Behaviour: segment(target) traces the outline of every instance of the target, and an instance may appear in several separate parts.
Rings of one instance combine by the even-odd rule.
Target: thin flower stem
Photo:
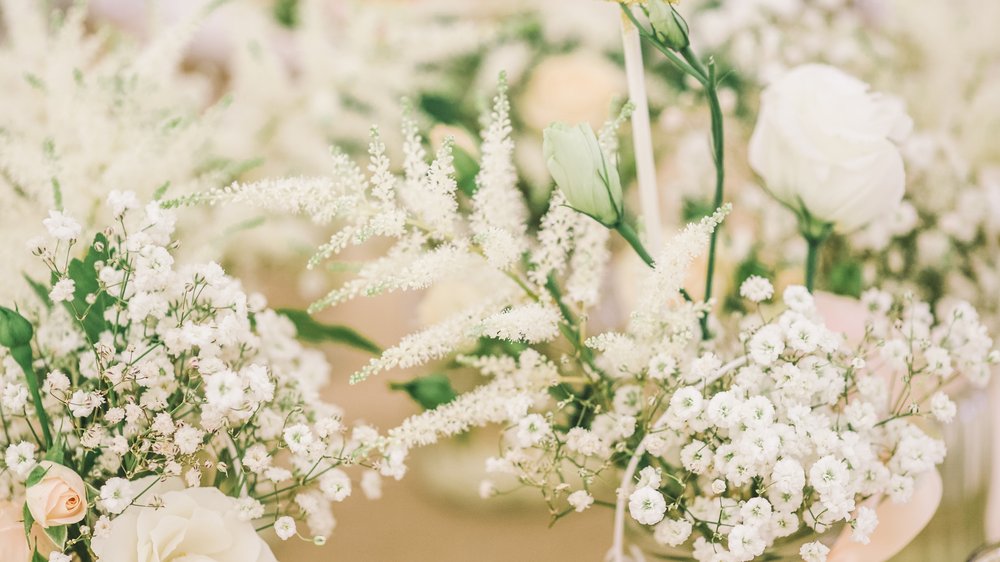
[[[717,89],[715,61],[710,61],[708,80],[704,83],[708,98],[711,117],[713,156],[716,172],[716,181],[713,205],[715,209],[722,207],[724,200],[725,167],[724,162],[724,134],[723,117]],[[710,241],[704,298],[705,302],[709,302],[712,296],[716,259],[718,236],[723,225],[719,224],[713,230],[710,237]],[[702,333],[708,334],[707,324],[708,316],[707,312],[701,319]],[[696,57],[691,57],[696,61]]]
[[[711,136],[713,159],[715,170],[715,186],[713,204],[716,209],[722,207],[724,200],[725,167],[724,162],[724,120],[718,93],[718,82],[714,60],[709,60],[707,69],[689,45],[676,52],[665,44],[653,33],[643,27],[629,7],[622,3],[622,10],[640,35],[651,44],[679,69],[697,80],[704,88],[708,102],[711,119]],[[710,302],[713,290],[716,258],[720,225],[713,230],[710,239],[704,297],[704,302]],[[708,326],[709,317],[707,310],[699,320],[703,338],[708,340],[711,336]]]
[[[640,239],[638,234],[632,226],[627,221],[623,221],[615,228],[630,245],[644,262],[651,268],[655,268],[655,261],[645,248]]]

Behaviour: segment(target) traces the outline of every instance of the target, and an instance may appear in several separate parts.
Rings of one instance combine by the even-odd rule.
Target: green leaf
[[[66,543],[68,532],[67,526],[54,526],[44,529],[45,533],[59,550],[63,550]]]
[[[49,470],[49,468],[37,464],[30,473],[25,483],[25,489],[29,488],[37,484],[42,480]]]
[[[33,335],[33,329],[31,323],[17,312],[8,308],[0,306],[0,344],[11,349],[29,345]]]
[[[31,529],[34,523],[34,519],[26,503],[25,503],[22,510],[23,516],[25,534],[29,544],[31,544]]]
[[[37,548],[35,548],[32,557],[31,562],[47,562],[47,560],[43,555],[38,552]]]
[[[94,342],[98,341],[100,334],[107,329],[107,323],[104,317],[104,312],[113,302],[112,296],[100,291],[100,285],[95,265],[98,261],[107,261],[109,257],[109,245],[106,237],[102,234],[98,234],[83,261],[76,259],[71,260],[68,269],[68,275],[75,283],[74,299],[64,305],[73,317],[78,313],[85,316],[79,321],[90,341]],[[96,301],[92,304],[87,303],[86,299],[88,294],[97,294]],[[56,283],[57,279],[53,278],[52,282]]]
[[[459,105],[453,97],[448,95],[437,93],[424,93],[419,100],[419,108],[432,117],[437,122],[452,124],[462,121],[462,113]]]
[[[325,342],[332,342],[341,343],[376,355],[381,353],[381,348],[369,339],[350,328],[345,326],[325,324],[318,322],[306,311],[286,308],[277,310],[278,313],[284,315],[292,321],[296,328],[300,340],[316,343]]]
[[[43,459],[53,462],[57,464],[64,465],[65,461],[65,454],[64,441],[61,436],[57,436],[54,441],[53,446],[49,448]]]
[[[863,279],[862,268],[857,262],[851,261],[842,261],[835,264],[830,272],[827,285],[829,290],[836,294],[856,297],[860,297],[863,290]]]
[[[288,28],[293,28],[297,25],[298,19],[298,0],[276,0],[273,10],[275,19],[284,26]]]
[[[51,310],[53,304],[49,296],[49,288],[43,284],[31,278],[25,273],[23,277],[45,306],[47,309]]]
[[[433,409],[451,401],[457,396],[448,377],[440,373],[419,377],[405,383],[390,383],[390,389],[395,390],[401,390],[406,392],[419,404],[426,409]]]

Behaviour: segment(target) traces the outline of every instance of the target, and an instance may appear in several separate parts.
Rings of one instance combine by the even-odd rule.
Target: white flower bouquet
[[[521,180],[506,79],[502,77],[477,148],[459,138],[435,142],[431,160],[412,111],[404,118],[402,173],[396,173],[380,131],[372,128],[365,169],[346,151],[333,153],[333,175],[242,182],[143,206],[132,192],[111,192],[106,207],[113,224],[92,235],[62,208],[60,184],[45,172],[30,176],[31,193],[56,205],[44,222],[48,235],[32,240],[30,250],[49,270],[46,280],[26,279],[38,302],[0,310],[0,559],[66,562],[173,560],[187,557],[224,562],[275,560],[260,532],[322,544],[335,527],[330,505],[351,495],[353,480],[344,467],[359,465],[364,494],[378,497],[380,477],[403,478],[410,451],[486,424],[502,426],[498,454],[487,461],[482,496],[496,496],[513,486],[539,489],[554,521],[598,506],[614,509],[613,562],[629,556],[719,562],[799,557],[808,562],[888,559],[919,531],[941,497],[937,469],[947,453],[936,429],[957,415],[949,393],[962,385],[983,387],[1000,358],[976,309],[940,289],[931,303],[898,288],[903,274],[851,301],[813,290],[825,284],[822,250],[850,256],[849,235],[901,212],[909,157],[901,143],[911,124],[901,104],[832,66],[809,64],[784,73],[762,92],[756,130],[747,143],[749,164],[804,238],[802,284],[782,282],[781,299],[767,276],[741,274],[736,305],[717,302],[719,235],[734,207],[726,202],[725,71],[694,53],[689,25],[666,0],[622,1],[623,33],[631,101],[597,133],[587,124],[549,124],[537,150],[556,187],[543,203]],[[347,329],[341,336],[379,355],[352,376],[354,383],[399,368],[437,368],[402,385],[427,409],[383,433],[364,424],[347,431],[341,410],[318,397],[330,365],[295,339],[297,330],[316,326],[303,312],[273,311],[214,263],[174,266],[173,207],[201,203],[251,206],[306,215],[336,231],[309,263],[312,268],[378,236],[392,245],[313,305],[313,310],[392,291],[437,291],[446,316],[383,351]],[[713,192],[701,195],[710,208],[663,244],[640,42],[662,54],[692,100],[701,96],[708,105]],[[274,93],[293,100],[289,106],[263,101],[244,109],[315,135],[318,129],[281,116],[290,106],[328,117],[334,102],[346,104],[371,83],[305,64],[302,91]],[[474,24],[457,40],[409,54],[419,63],[447,60],[485,44],[484,28]],[[620,171],[617,131],[631,116],[640,206],[630,213],[629,171]],[[638,275],[609,284],[614,232],[648,267]],[[203,154],[179,139],[186,166],[159,168],[207,186],[225,174],[202,177],[193,164]],[[20,120],[9,144],[39,150],[34,123]],[[324,21],[315,17],[293,33],[323,51],[340,52],[316,39]],[[69,59],[84,13],[75,10],[59,44]],[[376,116],[414,76],[368,99]],[[458,393],[447,375],[460,372],[477,375],[477,387]],[[525,117],[545,115],[546,87],[537,86]],[[7,148],[4,181],[25,175]],[[687,272],[702,265],[704,292],[692,288]],[[286,131],[268,149],[304,145]],[[389,35],[394,45],[420,44],[426,37]],[[257,143],[232,126],[233,145]],[[99,149],[79,161],[102,162],[110,154]],[[634,307],[621,306],[620,292],[636,294]],[[138,123],[124,114],[121,127],[131,131]],[[333,83],[343,101],[323,96]],[[144,178],[140,159],[128,169]],[[250,71],[239,57],[231,68]]]
[[[342,467],[364,463],[378,433],[364,426],[347,435],[340,409],[318,397],[330,368],[321,352],[301,347],[293,320],[268,308],[261,294],[248,294],[215,263],[176,266],[171,253],[174,216],[154,201],[142,208],[132,192],[112,192],[107,201],[115,221],[81,249],[82,228],[72,217],[54,210],[44,222],[49,234],[31,240],[32,252],[50,268],[51,279],[31,283],[44,303],[17,311],[0,307],[0,365],[3,468],[0,478],[3,525],[17,525],[21,532],[4,534],[0,543],[3,560],[170,560],[182,556],[237,562],[275,560],[259,532],[270,529],[282,540],[298,535],[321,545],[335,525],[330,506],[352,494],[352,480]],[[364,477],[370,492],[377,494],[374,471]]]

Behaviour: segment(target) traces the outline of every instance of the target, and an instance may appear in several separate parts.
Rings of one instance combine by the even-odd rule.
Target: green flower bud
[[[0,345],[9,348],[14,348],[24,346],[29,344],[33,335],[33,329],[31,323],[17,312],[4,307],[0,306]]]
[[[680,50],[689,46],[689,29],[687,23],[667,0],[649,0],[647,9],[650,22],[652,27],[664,44],[675,50]]]
[[[564,194],[570,207],[593,218],[608,227],[616,227],[624,216],[621,184],[617,168],[604,154],[592,129],[587,123],[571,126],[555,122],[544,130],[543,153],[548,169],[558,187]]]

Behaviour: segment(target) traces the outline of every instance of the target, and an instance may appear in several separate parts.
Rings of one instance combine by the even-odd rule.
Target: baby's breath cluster
[[[130,192],[112,192],[107,201],[116,222],[82,245],[82,228],[72,217],[54,210],[44,222],[48,234],[32,240],[30,249],[50,268],[51,282],[34,284],[45,304],[23,310],[34,330],[24,342],[4,341],[0,371],[3,423],[0,499],[26,504],[61,552],[108,557],[125,537],[135,541],[137,518],[146,521],[178,514],[191,500],[216,514],[219,524],[249,531],[248,543],[259,547],[238,560],[267,560],[271,552],[253,531],[273,527],[282,540],[297,535],[322,542],[336,526],[330,507],[352,494],[352,479],[343,467],[369,464],[369,453],[380,438],[370,426],[346,427],[341,409],[319,397],[331,369],[321,352],[301,346],[292,320],[268,308],[262,294],[249,294],[216,263],[177,265],[172,257],[174,216],[155,202],[144,205]],[[32,502],[54,468],[69,470],[86,484],[57,522]],[[365,472],[366,488],[377,492],[376,473]],[[11,311],[5,331],[20,315]]]

